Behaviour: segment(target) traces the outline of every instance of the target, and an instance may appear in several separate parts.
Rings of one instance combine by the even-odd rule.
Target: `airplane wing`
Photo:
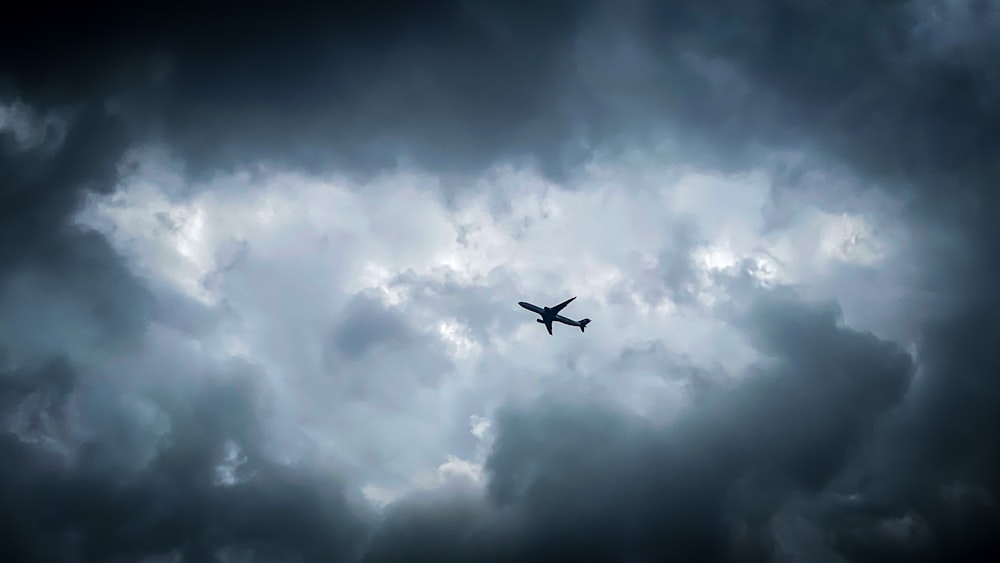
[[[551,308],[552,312],[557,314],[571,302],[577,298],[575,296]]]
[[[546,321],[548,322],[544,322],[546,328],[549,334],[552,335],[552,322],[550,321]]]

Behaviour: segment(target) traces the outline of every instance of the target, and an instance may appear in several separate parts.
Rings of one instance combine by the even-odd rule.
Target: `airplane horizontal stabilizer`
[[[592,321],[588,318],[585,318],[579,321],[579,325],[581,330],[581,332],[585,332],[585,326]]]

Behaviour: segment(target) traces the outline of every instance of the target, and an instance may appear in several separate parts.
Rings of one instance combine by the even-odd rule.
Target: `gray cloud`
[[[412,158],[436,168],[463,169],[485,165],[497,155],[544,154],[543,166],[558,159],[566,137],[573,135],[578,124],[570,106],[563,110],[557,104],[572,77],[572,29],[588,8],[585,2],[471,4],[447,1],[417,9],[405,2],[373,7],[356,3],[327,6],[287,5],[279,19],[260,11],[202,7],[197,22],[168,11],[149,21],[153,8],[137,11],[119,5],[94,11],[94,26],[83,33],[53,26],[31,65],[21,60],[3,60],[3,67],[15,69],[14,86],[28,96],[63,103],[68,96],[111,96],[122,114],[142,119],[141,132],[164,136],[173,148],[181,152],[193,171],[209,173],[224,163],[293,158],[297,166],[326,167],[333,163],[342,168],[370,171],[394,165],[398,158]],[[71,45],[76,55],[71,63],[61,55]],[[5,46],[26,39],[15,34]],[[118,48],[123,40],[129,45],[127,53]],[[112,31],[132,29],[125,37]]]
[[[72,116],[65,135],[55,146],[40,145],[27,147],[6,143],[0,151],[0,165],[4,170],[0,219],[0,286],[5,292],[16,291],[9,286],[17,273],[22,276],[38,275],[51,287],[45,292],[51,294],[87,294],[89,301],[86,314],[90,322],[114,331],[117,337],[132,331],[149,305],[149,295],[127,273],[104,238],[97,234],[82,231],[69,224],[70,215],[75,211],[85,190],[107,191],[112,188],[116,173],[116,156],[126,147],[128,142],[119,125],[93,108],[83,107]],[[130,299],[133,305],[127,310],[118,306],[120,298]],[[0,130],[0,138],[9,141],[14,134]],[[17,306],[8,300],[7,307]]]
[[[603,6],[588,3],[500,4],[332,8],[324,14],[295,8],[280,16],[212,8],[150,17],[131,8],[101,7],[88,12],[94,27],[53,24],[43,37],[31,26],[11,26],[0,40],[1,99],[21,99],[40,115],[67,116],[35,127],[0,128],[0,285],[0,326],[7,357],[3,375],[0,487],[12,507],[3,518],[8,560],[102,560],[178,552],[192,560],[209,558],[223,547],[308,560],[393,560],[421,552],[441,560],[561,558],[601,560],[688,555],[701,560],[781,560],[796,552],[808,559],[969,561],[997,552],[1000,452],[992,436],[1000,396],[995,349],[1000,234],[992,217],[1000,138],[997,108],[996,7],[988,2],[852,2],[720,1]],[[731,283],[733,290],[760,300],[735,321],[758,350],[771,357],[728,389],[711,389],[665,429],[604,406],[550,400],[500,416],[489,462],[488,502],[459,495],[397,505],[380,525],[329,476],[275,462],[261,437],[261,399],[235,379],[219,376],[200,387],[183,378],[156,404],[170,431],[137,415],[137,390],[93,369],[99,354],[139,349],[136,336],[150,317],[178,326],[211,322],[154,299],[100,236],[69,224],[87,192],[107,193],[117,184],[119,159],[134,142],[161,141],[202,178],[241,163],[266,161],[293,168],[376,172],[405,158],[438,172],[474,172],[505,159],[535,158],[544,170],[564,178],[591,153],[633,146],[665,136],[678,146],[677,158],[689,165],[739,172],[776,150],[807,153],[804,169],[780,179],[772,226],[788,225],[787,198],[804,197],[838,208],[844,194],[872,185],[905,198],[916,287],[934,293],[933,309],[907,312],[922,327],[914,366],[899,346],[842,325],[835,307],[809,305],[779,292],[761,295],[748,278]],[[330,333],[333,351],[355,361],[380,342],[412,346],[442,367],[448,364],[400,315],[357,300]],[[452,310],[481,337],[507,322],[483,289],[413,284],[429,304],[463,301]],[[681,237],[636,284],[682,298],[690,239]],[[247,480],[222,488],[211,483],[232,442]],[[845,188],[803,178],[833,161],[857,180]],[[263,299],[262,310],[299,313],[285,296]],[[229,277],[231,291],[263,294],[265,287]],[[262,267],[251,259],[231,269]],[[30,7],[22,20],[40,19]]]
[[[323,360],[327,372],[337,383],[338,394],[366,400],[370,402],[386,402],[390,396],[401,397],[418,387],[434,388],[451,368],[450,361],[438,348],[435,336],[424,332],[410,323],[401,311],[388,308],[375,298],[357,295],[346,305],[341,318],[330,332]],[[387,406],[391,406],[394,401],[389,401]]]
[[[9,523],[20,542],[7,547],[20,560],[81,557],[90,560],[180,552],[189,558],[209,557],[224,548],[247,548],[260,558],[269,555],[348,559],[365,549],[365,561],[389,561],[418,552],[454,559],[530,560],[575,556],[591,561],[681,554],[703,560],[755,560],[775,548],[759,535],[771,516],[794,494],[818,491],[856,454],[848,446],[900,398],[913,369],[910,360],[897,346],[836,325],[830,309],[807,307],[790,298],[762,302],[747,319],[757,330],[759,345],[776,360],[728,391],[719,390],[673,425],[661,429],[610,406],[552,397],[527,410],[508,410],[498,418],[498,437],[487,465],[491,478],[486,502],[459,491],[436,502],[414,500],[396,506],[368,542],[372,516],[350,503],[331,478],[300,467],[275,466],[261,449],[253,387],[240,375],[206,385],[194,403],[164,403],[172,431],[146,464],[131,469],[116,462],[118,438],[106,434],[82,445],[80,456],[68,463],[7,434],[8,471],[3,483],[20,509]],[[71,366],[56,364],[33,376],[5,374],[5,393],[24,406],[27,395],[39,395],[31,416],[59,421],[77,382]],[[231,473],[235,482],[227,486],[213,485],[228,443],[238,448],[243,461]]]
[[[413,332],[406,324],[405,318],[393,311],[385,309],[381,303],[359,296],[348,305],[344,315],[345,317],[331,335],[331,342],[334,348],[351,359],[357,359],[373,351],[385,352],[394,347],[402,347],[410,343],[414,337]]]
[[[674,424],[662,429],[607,405],[551,396],[527,410],[507,410],[498,420],[499,433],[488,466],[491,476],[489,499],[497,511],[488,517],[475,512],[474,524],[464,523],[433,553],[446,553],[456,560],[546,560],[557,557],[590,560],[658,559],[667,556],[705,560],[764,560],[781,552],[765,532],[771,517],[796,496],[819,491],[858,454],[848,446],[900,400],[914,369],[911,360],[896,345],[838,326],[829,309],[808,307],[787,298],[762,302],[747,319],[759,330],[761,344],[776,360],[729,391],[717,391]],[[408,538],[409,527],[396,538],[404,547],[424,545],[427,535]],[[482,537],[486,540],[465,542],[459,538]],[[790,330],[797,336],[790,341],[786,337]]]
[[[25,442],[22,436],[5,432],[2,444],[5,460],[2,487],[9,506],[4,518],[4,555],[18,561],[69,560],[97,561],[178,554],[191,561],[212,558],[221,547],[248,548],[258,557],[288,554],[310,560],[350,557],[363,538],[366,524],[361,513],[351,512],[347,498],[334,482],[309,475],[307,471],[268,463],[256,449],[259,445],[252,387],[238,377],[225,383],[206,386],[193,403],[163,405],[169,414],[171,433],[146,463],[138,468],[120,450],[125,442],[112,431],[80,443],[75,458],[68,459],[43,447]],[[72,367],[64,363],[48,365],[35,374],[4,374],[4,392],[28,410],[27,416],[49,420],[66,431],[66,416],[80,380]],[[246,459],[236,472],[237,482],[223,488],[214,484],[227,442],[239,447]],[[119,409],[116,423],[123,429],[142,423]],[[149,428],[138,428],[146,441],[154,437]],[[38,397],[32,404],[24,405],[28,397]]]
[[[668,299],[673,303],[683,306],[692,304],[696,298],[695,293],[698,285],[697,274],[692,255],[697,245],[704,242],[694,226],[688,221],[682,220],[667,229],[671,231],[664,236],[663,247],[658,253],[654,264],[648,267],[641,264],[635,264],[628,278],[621,281],[622,290],[635,289],[641,294],[645,302],[654,305]],[[619,295],[618,304],[624,304],[625,296]]]

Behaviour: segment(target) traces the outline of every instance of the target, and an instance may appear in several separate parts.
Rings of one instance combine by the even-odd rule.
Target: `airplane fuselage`
[[[583,332],[590,321],[590,319],[573,320],[558,314],[563,308],[576,298],[574,297],[554,307],[539,307],[533,304],[523,301],[517,303],[523,308],[540,315],[541,319],[535,319],[539,323],[544,324],[549,334],[552,335],[552,322],[559,322],[571,326],[579,327]]]
[[[557,313],[553,313],[550,309],[541,307],[525,302],[520,302],[517,304],[528,310],[537,313],[542,317],[541,322],[545,322],[547,320],[550,322],[555,321],[572,326],[580,326],[579,322],[563,316]]]

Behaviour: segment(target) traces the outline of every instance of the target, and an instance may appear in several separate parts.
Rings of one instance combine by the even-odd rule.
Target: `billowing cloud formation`
[[[1000,127],[996,3],[770,1],[640,2],[461,3],[312,9],[285,3],[280,14],[229,6],[186,13],[105,4],[86,13],[90,27],[27,10],[0,40],[0,394],[4,551],[10,560],[399,560],[640,560],[979,561],[997,555],[999,481],[997,333],[1000,231],[992,217]],[[553,301],[580,292],[579,313],[596,319],[585,337],[568,330],[545,337],[510,305],[519,299]]]
[[[662,429],[610,407],[553,399],[531,409],[503,412],[498,420],[499,436],[486,466],[491,478],[487,506],[460,497],[438,508],[395,506],[366,542],[372,516],[350,504],[331,477],[269,463],[262,455],[252,391],[240,376],[199,389],[195,404],[160,403],[172,429],[160,439],[153,457],[137,468],[120,435],[101,435],[67,459],[42,447],[7,437],[5,495],[17,502],[7,527],[19,541],[7,547],[18,560],[66,558],[75,552],[87,559],[162,554],[176,549],[193,558],[215,555],[225,549],[248,549],[263,557],[269,553],[317,558],[348,558],[362,550],[366,561],[426,556],[438,560],[477,558],[512,560],[549,556],[614,559],[622,553],[653,558],[669,552],[703,560],[755,559],[773,548],[760,530],[791,496],[819,493],[858,453],[852,448],[883,412],[899,400],[911,377],[912,361],[899,347],[836,325],[835,310],[806,308],[793,299],[777,299],[756,305],[746,320],[755,326],[760,347],[774,359],[732,390],[716,389],[678,423]],[[71,367],[57,362],[33,374],[5,373],[5,395],[33,425],[64,427],[76,381]]]

